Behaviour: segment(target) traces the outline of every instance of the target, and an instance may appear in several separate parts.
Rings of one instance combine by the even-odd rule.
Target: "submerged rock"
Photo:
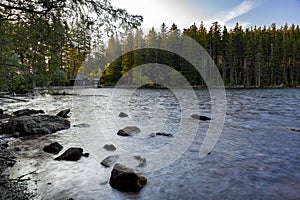
[[[63,153],[63,154],[55,158],[54,160],[59,160],[74,161],[78,161],[81,157],[83,154],[83,150],[82,148],[78,148],[72,147],[68,149]]]
[[[204,121],[210,120],[212,119],[208,117],[195,114],[191,115],[192,118]]]
[[[89,128],[90,126],[91,125],[86,123],[83,123],[79,124],[73,125],[73,127],[82,128]]]
[[[46,145],[43,149],[43,151],[48,153],[57,154],[63,149],[63,146],[58,143],[59,142],[56,142],[52,143],[48,145]]]
[[[106,144],[102,147],[105,149],[109,151],[115,151],[116,149],[116,147],[112,144]]]
[[[16,134],[21,137],[23,136],[36,135],[44,135],[54,133],[61,130],[70,128],[70,121],[58,116],[44,115],[38,115],[34,116],[25,116],[10,118],[7,123],[0,124],[1,131],[6,134],[12,134],[12,135]]]
[[[69,115],[70,109],[66,109],[61,111],[55,116],[59,116],[65,118],[69,118],[68,113]]]
[[[27,109],[24,109],[20,110],[13,112],[13,115],[17,117],[24,116],[30,116],[36,114],[42,114],[46,113],[42,110]]]
[[[124,118],[129,116],[125,113],[123,112],[120,112],[119,115],[119,117]]]
[[[143,157],[136,155],[138,156],[134,156],[134,160],[135,159],[140,162],[138,164],[137,167],[144,167],[146,164],[146,158],[141,158]]]
[[[105,167],[110,167],[114,164],[116,163],[119,158],[119,156],[117,155],[114,155],[106,157],[104,160],[102,160],[100,164],[104,166]]]
[[[132,135],[140,132],[140,129],[138,127],[134,126],[129,126],[127,127],[126,127],[122,129],[119,130],[117,134],[117,135],[124,136],[132,136]]]
[[[111,173],[110,181],[109,182],[112,187],[121,191],[128,192],[136,192],[140,190],[147,182],[147,179],[134,171],[134,170],[118,163],[116,163]]]

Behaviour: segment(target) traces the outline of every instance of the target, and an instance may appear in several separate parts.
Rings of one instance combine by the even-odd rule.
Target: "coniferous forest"
[[[164,52],[159,50],[146,49],[154,44],[163,46],[174,41],[175,37],[179,42],[182,35],[186,35],[192,38],[200,44],[209,54],[217,66],[226,86],[241,87],[294,87],[299,85],[300,81],[300,31],[299,26],[292,25],[288,26],[287,24],[278,28],[274,23],[271,26],[244,28],[237,23],[233,29],[228,30],[226,26],[222,27],[215,21],[208,31],[201,23],[198,27],[195,24],[181,32],[174,23],[169,29],[163,23],[160,31],[152,29],[144,35],[141,30],[129,31],[124,37],[118,37],[112,36],[109,41],[108,46],[105,50],[103,56],[111,57],[113,55],[120,55],[120,52],[132,47],[139,48],[144,47],[145,51],[135,51],[123,55],[108,66],[102,73],[101,83],[104,85],[114,85],[122,75],[132,68],[145,63],[158,63],[167,65],[172,67],[183,75],[194,86],[200,86],[205,84],[197,71],[186,61],[178,56],[168,52]],[[89,59],[93,61],[95,57]]]
[[[205,85],[199,73],[186,61],[177,55],[167,52],[148,48],[154,44],[162,47],[177,40],[180,49],[180,40],[183,35],[191,37],[203,47],[211,56],[218,68],[226,86],[241,87],[275,87],[279,86],[294,87],[300,85],[300,32],[299,25],[286,25],[279,26],[274,23],[269,26],[244,28],[238,24],[232,29],[222,27],[216,22],[207,30],[201,22],[200,26],[195,24],[183,30],[179,30],[175,23],[169,27],[163,23],[159,31],[153,28],[148,32],[143,32],[139,27],[143,20],[141,16],[132,15],[121,9],[116,9],[111,6],[108,0],[98,3],[94,1],[56,1],[50,4],[45,1],[37,2],[33,0],[27,1],[20,0],[18,1],[3,1],[0,6],[0,91],[26,92],[36,87],[63,86],[70,86],[70,80],[80,73],[86,74],[90,80],[101,77],[100,84],[104,86],[114,85],[124,74],[134,67],[149,63],[158,63],[167,65],[172,67],[186,77],[192,86],[201,86]],[[135,51],[124,54],[129,49],[143,49],[143,51]],[[129,81],[133,81],[138,78],[133,76]],[[90,10],[88,15],[85,11],[86,7]],[[106,45],[104,37],[109,36]],[[117,55],[123,55],[116,59],[112,60]],[[125,30],[120,33],[120,29]]]

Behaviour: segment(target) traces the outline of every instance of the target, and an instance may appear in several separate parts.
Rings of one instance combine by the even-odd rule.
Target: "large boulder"
[[[78,161],[81,157],[83,154],[83,150],[82,148],[78,148],[72,147],[68,149],[63,153],[63,154],[55,158],[54,160],[58,160],[61,161],[59,160],[74,161]]]
[[[44,135],[54,133],[61,130],[70,128],[70,121],[61,117],[57,116],[45,115],[37,115],[35,116],[25,116],[10,118],[7,123],[0,124],[2,133],[8,134],[17,135],[21,137],[23,136],[36,135]]]
[[[55,143],[52,143],[48,145],[46,145],[43,149],[45,152],[54,154],[58,154],[63,148],[64,147],[57,142],[53,142]]]
[[[122,136],[132,136],[132,135],[140,132],[140,129],[138,127],[134,126],[129,126],[127,127],[126,127],[122,129],[119,130],[117,134],[117,135]]]
[[[111,173],[110,181],[109,182],[112,187],[121,191],[128,192],[136,192],[140,190],[147,182],[147,179],[134,171],[134,170],[118,163],[116,163]]]
[[[44,114],[44,111],[42,110],[26,109],[21,109],[23,110],[20,110],[13,112],[13,115],[17,117],[24,116],[29,116],[37,114]]]

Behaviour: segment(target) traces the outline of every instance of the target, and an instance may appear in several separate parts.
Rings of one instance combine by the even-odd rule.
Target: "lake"
[[[6,102],[1,106],[10,111],[26,108],[42,109],[52,115],[63,109],[72,108],[70,120],[73,125],[84,124],[84,127],[74,127],[54,134],[36,138],[28,138],[16,139],[13,145],[22,147],[18,157],[20,161],[12,169],[12,178],[35,170],[39,173],[31,175],[30,188],[38,194],[37,199],[193,199],[300,199],[300,89],[226,89],[227,109],[224,126],[220,137],[216,138],[214,147],[207,157],[199,158],[199,151],[207,133],[210,121],[201,121],[193,119],[189,115],[196,114],[213,117],[211,101],[208,91],[204,89],[195,89],[196,100],[184,89],[178,90],[176,96],[172,91],[165,89],[140,89],[133,92],[125,89],[101,88],[103,89],[77,89],[73,91],[75,95],[55,96],[39,96],[27,102]],[[123,193],[111,188],[108,182],[112,168],[101,167],[100,163],[106,156],[120,154],[119,162],[140,171],[149,181],[139,193]],[[65,150],[69,147],[81,147],[90,154],[90,158],[82,158],[78,162],[54,161],[52,155],[44,153],[42,149],[45,145],[55,141],[61,143]],[[138,126],[142,132],[132,137],[121,137],[116,134],[119,129],[126,126]],[[136,155],[146,158],[146,167],[137,167],[137,161],[132,157]],[[114,152],[109,152],[102,148],[106,144],[114,144],[118,149]],[[156,136],[151,138],[151,133],[157,132],[171,133],[174,137]],[[117,117],[120,111],[127,113],[130,117],[124,118]]]

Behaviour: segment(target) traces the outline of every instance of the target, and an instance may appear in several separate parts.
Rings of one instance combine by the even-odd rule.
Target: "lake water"
[[[37,199],[201,199],[300,199],[300,89],[274,89],[226,90],[227,104],[227,110],[224,127],[221,136],[216,139],[216,144],[210,154],[203,158],[199,159],[199,149],[203,143],[210,121],[199,121],[190,117],[191,114],[199,114],[212,117],[210,96],[206,89],[196,89],[197,101],[184,90],[177,91],[180,97],[165,89],[140,89],[131,94],[125,89],[97,89],[73,90],[76,95],[62,96],[39,96],[26,103],[18,102],[5,103],[1,106],[11,111],[23,108],[43,109],[50,114],[54,114],[63,109],[72,108],[70,120],[72,124],[88,124],[90,127],[74,127],[54,134],[36,138],[15,139],[14,146],[20,146],[22,150],[19,154],[19,162],[13,167],[11,176],[16,177],[38,169],[38,174],[31,175],[30,187],[38,194]],[[117,154],[121,156],[119,162],[140,171],[149,181],[139,193],[123,193],[111,188],[108,182],[111,170],[100,165],[101,160],[108,156]],[[69,147],[81,147],[92,155],[88,158],[82,158],[78,162],[54,161],[53,156],[42,151],[43,146],[55,141],[61,143],[65,150]],[[138,126],[142,132],[132,137],[121,137],[116,134],[119,129],[132,125]],[[137,161],[132,157],[136,155],[146,158],[147,163],[145,167],[137,167]],[[173,137],[158,136],[154,137],[148,136],[154,132],[172,133]],[[115,152],[106,151],[103,146],[112,143],[118,148]],[[118,118],[120,110],[129,114],[129,118]]]

